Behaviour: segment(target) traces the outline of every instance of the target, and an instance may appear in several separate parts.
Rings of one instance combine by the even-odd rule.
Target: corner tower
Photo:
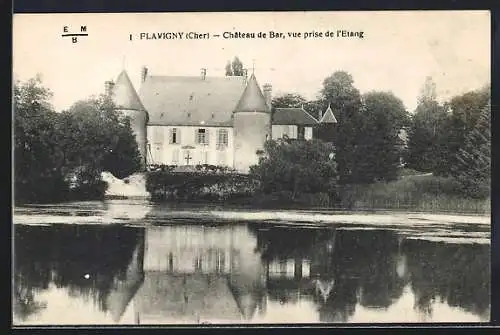
[[[234,151],[234,166],[236,170],[243,172],[248,172],[250,166],[258,163],[258,158],[257,151],[263,149],[266,140],[271,138],[271,116],[270,109],[253,73],[247,83],[244,91],[233,113]]]
[[[124,115],[130,118],[131,127],[136,139],[141,157],[141,163],[144,170],[146,164],[147,132],[148,114],[131,82],[129,76],[124,69],[119,75],[111,90],[112,98],[115,105],[116,111],[120,112]]]

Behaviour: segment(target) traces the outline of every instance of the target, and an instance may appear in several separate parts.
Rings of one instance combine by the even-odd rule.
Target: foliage
[[[258,164],[250,167],[250,175],[260,182],[260,191],[265,194],[286,191],[291,192],[291,199],[295,199],[299,194],[308,193],[316,193],[323,192],[331,195],[335,194],[337,182],[336,169],[336,165],[334,157],[334,149],[332,145],[317,140],[307,141],[277,140],[279,141],[266,141],[264,148],[264,152],[260,156]]]
[[[352,176],[355,183],[371,183],[375,181],[386,181],[395,180],[397,177],[403,145],[402,141],[399,136],[401,130],[408,122],[408,116],[402,101],[391,92],[371,92],[363,95],[363,101],[362,122],[358,127],[363,130],[363,137],[359,140],[357,150],[357,163],[354,167]]]
[[[106,97],[94,98],[77,102],[67,111],[56,113],[48,103],[52,93],[42,85],[41,79],[37,77],[24,83],[17,82],[14,86],[14,146],[15,162],[14,177],[16,201],[54,201],[68,199],[70,190],[77,191],[82,198],[93,198],[103,194],[105,187],[100,180],[100,171],[107,170],[120,177],[134,173],[139,167],[139,152],[128,120],[114,113],[112,102]]]
[[[248,175],[235,173],[221,173],[216,171],[200,170],[188,172],[176,172],[170,169],[147,172],[146,188],[152,195],[153,199],[160,200],[192,201],[194,200],[201,201],[205,200],[218,201],[234,200],[237,198],[247,198],[253,195],[257,186],[256,181],[251,179]]]
[[[292,93],[287,93],[282,95],[274,97],[272,101],[272,107],[275,108],[299,108],[304,104],[306,103],[306,99],[302,96],[300,94]]]
[[[334,141],[336,149],[336,161],[340,185],[354,182],[353,173],[356,167],[358,158],[361,154],[359,145],[364,137],[363,133],[359,126],[362,122],[361,109],[361,95],[358,89],[354,87],[354,81],[351,75],[343,71],[337,71],[323,81],[323,88],[321,92],[321,100],[325,103],[330,105],[333,111],[337,113],[336,117],[338,121],[337,128]]]
[[[228,61],[225,67],[225,76],[233,76],[232,66],[230,61]]]
[[[232,68],[232,75],[235,76],[242,76],[244,75],[244,71],[243,64],[238,57],[235,57],[232,62],[231,64]]]
[[[458,155],[465,142],[467,137],[474,128],[478,119],[482,112],[484,107],[488,105],[491,95],[489,85],[483,89],[476,91],[472,91],[452,98],[448,105],[450,112],[445,122],[439,142],[440,158],[440,164],[436,167],[434,173],[442,175],[450,175],[452,172],[452,167],[459,164]]]
[[[462,148],[460,148],[456,158],[458,163],[451,168],[451,173],[458,181],[461,185],[464,192],[472,197],[482,197],[489,192],[491,180],[491,136],[490,121],[491,107],[489,103],[483,110],[477,121],[474,129],[468,135]]]
[[[415,175],[404,177],[396,181],[386,182],[382,182],[366,185],[352,185],[343,187],[340,191],[341,207],[353,210],[358,209],[395,209],[419,211],[446,212],[456,212],[485,214],[490,212],[490,199],[486,196],[481,199],[473,199],[467,196],[463,195],[461,186],[454,178],[448,177],[440,177],[429,175]]]
[[[411,121],[411,125],[409,129],[408,148],[405,161],[410,168],[425,172],[431,172],[436,170],[442,161],[440,141],[443,134],[443,130],[447,117],[445,106],[441,105],[435,100],[425,100],[418,105]]]

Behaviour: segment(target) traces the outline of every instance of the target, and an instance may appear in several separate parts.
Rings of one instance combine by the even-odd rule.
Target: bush
[[[266,142],[264,150],[261,154],[258,164],[251,167],[250,172],[251,176],[260,182],[260,187],[259,191],[263,194],[270,194],[288,192],[291,194],[291,200],[296,200],[303,194],[325,193],[331,195],[336,194],[337,180],[337,175],[334,151],[334,147],[330,144],[318,140],[304,141],[277,140]]]

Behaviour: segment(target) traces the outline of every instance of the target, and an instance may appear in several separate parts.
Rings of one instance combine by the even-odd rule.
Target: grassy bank
[[[379,209],[440,212],[468,213],[481,214],[489,214],[491,209],[490,199],[489,195],[481,199],[467,197],[462,194],[457,183],[451,178],[438,177],[431,175],[406,175],[395,181],[387,183],[377,183],[369,185],[357,185],[348,187],[343,190],[341,196],[341,206],[350,209]]]

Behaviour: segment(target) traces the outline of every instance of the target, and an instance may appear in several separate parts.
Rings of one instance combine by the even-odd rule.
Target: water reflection
[[[402,238],[393,230],[358,230],[295,228],[274,227],[254,224],[199,225],[193,224],[139,227],[81,225],[15,226],[14,322],[18,324],[97,324],[112,323],[131,324],[214,323],[363,322],[488,321],[490,306],[489,245],[444,243]]]

